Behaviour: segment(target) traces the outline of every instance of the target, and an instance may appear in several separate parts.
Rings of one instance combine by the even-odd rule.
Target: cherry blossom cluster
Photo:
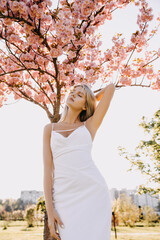
[[[160,49],[150,52],[146,50],[146,54],[141,57],[133,58],[133,52],[141,53],[149,44],[149,39],[156,34],[158,28],[153,29],[149,34],[148,29],[149,23],[153,18],[152,9],[145,0],[134,1],[126,0],[117,0],[113,1],[103,0],[74,0],[76,1],[63,0],[59,1],[59,7],[52,9],[52,1],[48,0],[20,0],[18,1],[0,0],[0,38],[6,46],[0,49],[1,64],[0,71],[0,108],[8,98],[8,95],[13,93],[15,99],[22,98],[35,103],[44,108],[49,115],[48,104],[54,106],[54,102],[57,101],[57,105],[64,102],[66,92],[72,85],[80,83],[88,83],[91,87],[99,78],[104,82],[108,81],[117,70],[120,76],[116,84],[126,85],[130,86],[134,83],[136,78],[145,76],[152,83],[151,88],[160,90],[160,75],[154,71],[153,66],[149,64],[160,57]],[[131,3],[140,10],[137,19],[138,30],[131,35],[130,43],[126,43],[125,39],[121,34],[117,34],[112,38],[113,44],[112,48],[106,50],[103,55],[99,47],[102,45],[102,38],[96,34],[96,30],[107,21],[112,20],[112,12],[127,7]],[[160,17],[157,18],[158,25],[160,21]]]

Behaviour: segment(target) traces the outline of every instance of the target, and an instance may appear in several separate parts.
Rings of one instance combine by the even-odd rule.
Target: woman
[[[43,140],[44,177],[44,191],[45,201],[48,218],[48,224],[51,235],[57,239],[66,240],[109,240],[111,229],[111,216],[112,210],[110,197],[108,187],[103,177],[94,163],[92,159],[91,152],[93,142],[96,132],[100,125],[108,109],[116,87],[111,83],[95,95],[91,90],[87,84],[76,85],[70,93],[66,101],[66,104],[60,120],[56,123],[48,124],[44,127]],[[99,101],[98,105],[96,107],[96,101]]]

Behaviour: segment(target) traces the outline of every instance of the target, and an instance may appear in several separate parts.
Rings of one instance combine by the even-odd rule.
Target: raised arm
[[[95,111],[90,120],[90,125],[93,130],[94,128],[94,132],[96,132],[96,131],[99,127],[108,109],[112,98],[115,90],[115,87],[113,83],[111,83],[104,88],[98,93],[95,95],[97,100],[99,101],[98,105],[96,107]]]

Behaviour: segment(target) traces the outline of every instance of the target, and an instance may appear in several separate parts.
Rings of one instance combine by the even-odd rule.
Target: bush
[[[139,218],[139,211],[138,207],[134,204],[132,202],[131,198],[129,198],[125,195],[127,194],[121,194],[121,195],[118,199],[114,200],[113,205],[113,209],[120,222],[122,222],[125,226],[129,226],[131,227],[135,226],[135,223],[138,222]]]
[[[35,216],[35,205],[30,205],[32,206],[28,206],[25,211],[25,218],[27,222],[27,227],[34,227],[34,223],[36,219]]]
[[[149,224],[159,222],[159,216],[155,213],[154,209],[149,206],[144,206],[143,208],[144,216],[144,220],[149,226]]]
[[[12,212],[12,220],[24,220],[24,211],[22,210],[16,210]]]
[[[6,211],[4,207],[5,206],[0,205],[0,220],[5,220],[6,218]]]

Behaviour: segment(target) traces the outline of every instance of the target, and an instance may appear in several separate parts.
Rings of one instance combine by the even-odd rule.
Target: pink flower
[[[50,53],[53,58],[57,58],[58,56],[58,50],[54,48],[52,48],[50,52]]]
[[[6,5],[7,0],[6,2],[6,0],[1,0],[1,4],[4,5]]]
[[[68,51],[70,52],[68,54],[69,58],[73,58],[76,57],[76,53],[72,51]]]
[[[52,23],[52,17],[49,15],[47,15],[43,14],[42,20],[44,21],[46,25],[48,25]],[[42,13],[40,9],[39,13],[42,15]],[[39,15],[39,17],[40,17],[40,16]]]
[[[28,89],[24,92],[30,97],[32,97],[32,94],[31,90]]]
[[[52,2],[49,0],[45,0],[43,1],[47,3],[46,4],[50,7],[52,6]]]
[[[132,82],[131,79],[130,79],[126,77],[121,77],[119,80],[119,81],[121,84],[130,86]]]
[[[50,99],[53,101],[56,100],[56,93],[54,92],[53,91],[50,95]]]

